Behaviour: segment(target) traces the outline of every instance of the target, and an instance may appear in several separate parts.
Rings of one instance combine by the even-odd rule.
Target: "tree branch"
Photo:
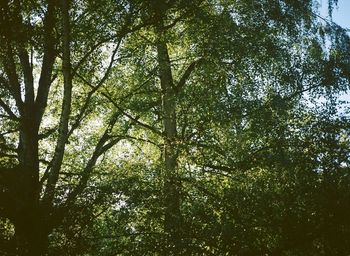
[[[13,120],[18,121],[19,119],[13,112],[9,106],[0,98],[0,105],[3,109],[9,116],[9,118]]]
[[[51,170],[49,174],[43,199],[44,202],[51,205],[54,196],[55,188],[59,176],[59,172],[62,164],[64,153],[68,135],[68,126],[69,118],[71,110],[72,90],[72,83],[70,47],[70,30],[69,9],[69,5],[68,0],[61,0],[62,17],[63,51],[62,69],[64,80],[64,88],[62,106],[60,117],[60,121],[58,129],[58,137],[55,150],[54,156],[52,162],[52,166]]]
[[[187,68],[176,85],[175,88],[177,92],[180,92],[183,88],[188,80],[193,71],[195,70],[196,66],[200,65],[203,62],[204,58],[201,58],[197,60],[192,62]]]
[[[21,64],[23,72],[25,88],[25,103],[28,104],[33,104],[34,102],[34,89],[33,78],[32,67],[29,61],[29,55],[27,51],[21,46],[19,52],[19,57]]]
[[[9,88],[8,86],[9,91],[15,100],[20,115],[23,115],[23,102],[21,98],[21,91],[18,74],[16,72],[16,66],[14,58],[13,50],[11,45],[7,45],[6,54],[6,60],[4,60],[4,68],[6,73],[9,80]]]
[[[116,137],[108,143],[107,143],[110,138],[110,133],[114,126],[119,116],[119,113],[114,113],[109,121],[109,123],[106,129],[101,137],[98,142],[91,157],[87,163],[81,175],[81,179],[80,179],[78,184],[72,191],[68,196],[66,202],[64,203],[66,206],[71,204],[76,198],[85,188],[92,173],[94,167],[99,157],[116,144],[123,138],[121,137]]]
[[[71,127],[71,128],[68,133],[68,139],[77,127],[78,128],[88,108],[90,102],[93,95],[104,83],[108,77],[115,61],[115,57],[117,53],[121,43],[121,38],[113,52],[109,65],[106,70],[104,75],[97,85],[95,86],[94,86],[90,83],[83,77],[79,74],[77,74],[79,78],[83,80],[83,82],[87,83],[92,89],[88,94],[80,111]]]
[[[156,134],[161,136],[163,135],[162,132],[160,132],[155,128],[147,124],[141,122],[136,118],[132,116],[123,110],[108,94],[104,92],[100,93],[107,98],[122,114],[128,118],[133,122],[136,124],[141,126],[151,131]]]
[[[22,14],[20,13],[21,5],[20,7],[21,1],[15,1],[16,8],[15,9],[15,15],[17,23],[20,25],[20,30],[19,28],[17,37],[20,39],[17,41],[18,57],[19,57],[23,74],[25,89],[25,96],[24,100],[26,105],[31,109],[32,109],[34,101],[34,90],[32,66],[30,60],[29,54],[25,47],[28,40],[25,32],[24,32],[26,28],[24,27]]]
[[[47,105],[48,96],[51,84],[52,84],[52,75],[53,67],[55,60],[57,52],[55,50],[55,42],[53,34],[56,23],[55,12],[55,1],[52,0],[48,2],[48,6],[47,11],[44,18],[44,32],[45,37],[44,48],[44,53],[41,70],[38,89],[36,98],[35,102],[35,106],[37,110],[37,116],[36,120],[38,126],[41,121]]]

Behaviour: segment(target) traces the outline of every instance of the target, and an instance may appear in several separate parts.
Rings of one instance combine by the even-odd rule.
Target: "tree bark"
[[[163,35],[162,27],[160,25],[157,32],[158,33],[157,50],[159,71],[162,93],[162,103],[163,125],[164,146],[163,150],[164,164],[164,186],[163,190],[164,194],[164,205],[165,209],[164,224],[164,228],[165,232],[168,236],[167,245],[167,255],[176,255],[180,253],[181,249],[181,228],[182,224],[181,218],[180,203],[180,180],[178,176],[178,162],[176,140],[177,136],[176,121],[176,92],[174,89],[174,84],[168,50],[166,41]]]
[[[19,167],[20,171],[17,178],[15,187],[12,193],[14,200],[14,205],[11,218],[15,228],[15,241],[16,246],[15,250],[18,255],[43,255],[47,247],[47,241],[46,222],[42,217],[43,215],[39,200],[39,193],[40,189],[39,182],[39,171],[38,148],[38,130],[29,117],[29,116],[23,116],[21,121],[20,138]]]

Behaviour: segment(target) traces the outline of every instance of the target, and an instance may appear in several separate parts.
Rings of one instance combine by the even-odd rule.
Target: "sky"
[[[335,22],[344,27],[350,29],[350,0],[339,0],[338,6],[339,7],[334,10],[333,18]]]
[[[350,32],[350,0],[338,0],[338,6],[334,8],[332,16],[333,16],[333,21],[342,27],[345,28],[349,29],[349,34]],[[320,4],[320,15],[325,18],[329,18],[328,15],[328,0],[317,0]],[[348,92],[340,96],[339,100],[348,101],[347,105],[350,109],[350,93],[348,90]]]
[[[338,3],[338,7],[334,9],[333,14],[333,20],[339,25],[345,28],[350,29],[350,0],[339,0]],[[342,100],[348,101],[350,101],[350,92],[347,92],[346,94],[339,98]],[[320,0],[325,2],[327,1],[325,0]],[[322,5],[326,5],[328,4],[324,4]],[[349,102],[347,105],[349,106]]]
[[[338,5],[333,11],[333,21],[335,22],[342,27],[350,29],[350,0],[338,0]],[[328,13],[327,7],[328,9],[328,0],[318,0],[321,6],[320,7],[321,15],[326,18],[326,17]]]

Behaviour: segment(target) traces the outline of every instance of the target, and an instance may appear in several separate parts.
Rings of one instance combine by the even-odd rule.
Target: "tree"
[[[313,1],[232,1],[228,0],[212,1],[97,1],[49,1],[9,1],[1,3],[0,93],[1,121],[0,153],[1,167],[0,221],[4,226],[1,243],[8,253],[15,251],[19,255],[116,255],[258,255],[262,254],[311,255],[345,254],[348,248],[336,234],[346,237],[350,229],[346,217],[348,198],[348,120],[337,112],[337,94],[349,88],[349,38],[345,31],[335,24],[318,17]],[[336,4],[330,1],[330,9]]]
[[[137,143],[141,150],[137,151],[154,164],[153,168],[143,159],[130,158],[128,168],[163,177],[163,195],[159,195],[159,181],[146,178],[149,188],[142,182],[126,191],[127,203],[126,211],[131,211],[129,222],[133,228],[117,232],[116,237],[127,237],[122,241],[131,243],[125,254],[144,254],[145,250],[151,255],[164,253],[173,254],[253,254],[306,251],[297,236],[310,223],[304,222],[290,233],[290,239],[295,239],[294,250],[292,245],[284,245],[283,236],[277,229],[282,229],[287,233],[294,224],[283,226],[294,213],[287,210],[305,202],[297,199],[303,194],[297,193],[288,200],[289,189],[283,187],[285,174],[294,184],[293,175],[298,169],[298,185],[292,188],[298,190],[302,180],[306,181],[314,197],[317,193],[310,188],[318,178],[316,166],[310,164],[311,159],[318,157],[314,153],[310,156],[304,155],[297,160],[293,158],[293,152],[298,152],[299,146],[289,146],[295,134],[293,129],[310,129],[310,123],[298,123],[298,112],[303,112],[301,118],[316,117],[304,101],[307,94],[332,98],[338,89],[343,90],[348,86],[348,76],[336,76],[336,80],[325,80],[329,67],[333,70],[340,68],[333,65],[332,54],[327,54],[323,32],[335,32],[337,27],[319,23],[315,16],[312,4],[304,2],[275,3],[271,8],[263,2],[237,4],[225,1],[211,5],[208,1],[190,7],[177,2],[145,7],[158,22],[152,29],[146,28],[133,35],[126,43],[131,60],[125,63],[132,75],[126,74],[124,80],[128,86],[125,95],[133,95],[128,103],[115,102],[128,118],[139,117],[131,137],[161,147],[163,151],[155,151],[163,160],[157,164],[147,151],[147,146]],[[251,178],[263,182],[278,182],[282,188],[272,185],[266,189],[255,183],[256,195],[260,193],[259,199],[246,200],[247,192],[244,186],[250,188]],[[285,217],[276,221],[277,228],[272,231],[265,225],[271,211],[277,218],[281,211],[286,211]],[[161,199],[166,199],[161,206],[150,199],[150,190]],[[279,203],[273,192],[280,189],[288,191],[279,195],[287,202]],[[276,204],[276,208],[263,208],[267,199]],[[334,41],[331,52],[344,46]],[[303,209],[300,219],[309,217],[310,212]],[[172,219],[168,228],[158,223]],[[110,93],[108,97],[112,102],[117,93]],[[171,240],[164,242],[160,238],[168,235]],[[295,166],[293,161],[300,161],[305,165]],[[158,172],[159,165],[163,167],[164,175]],[[163,211],[164,221],[158,214]],[[147,205],[150,201],[158,206]],[[317,238],[313,237],[313,242],[318,243]],[[255,218],[262,213],[262,219]],[[250,209],[249,202],[255,206]],[[158,73],[153,72],[158,66]],[[139,196],[144,191],[145,197]],[[107,229],[107,234],[114,231]],[[276,176],[280,170],[281,177]],[[243,185],[237,183],[237,178]]]
[[[64,0],[59,3],[55,1],[33,1],[25,3],[18,1],[1,2],[1,48],[1,80],[2,134],[2,160],[7,160],[9,166],[1,170],[2,175],[6,177],[3,186],[4,197],[12,196],[13,200],[7,200],[1,207],[1,216],[10,220],[15,227],[14,246],[18,255],[41,255],[46,253],[48,245],[48,236],[56,227],[60,226],[66,214],[67,209],[74,209],[77,199],[85,189],[98,158],[121,139],[111,138],[110,133],[118,118],[118,113],[112,113],[106,122],[106,129],[97,133],[97,141],[87,161],[83,163],[82,170],[72,187],[61,189],[64,184],[64,172],[67,168],[65,159],[71,150],[67,149],[67,144],[82,133],[75,134],[78,128],[83,129],[83,122],[92,112],[96,92],[106,79],[114,62],[121,40],[129,33],[141,24],[132,24],[131,19],[135,10],[126,7],[124,1],[116,5],[108,1],[97,4],[89,1],[72,3]],[[108,22],[110,13],[95,12],[94,7],[101,11],[101,4],[111,5],[111,13],[116,11],[121,25],[112,30],[95,27],[91,22],[91,17],[98,16],[104,22]],[[115,48],[108,65],[103,72],[101,50],[107,43]],[[82,87],[77,78],[84,79],[96,78],[91,89]],[[64,196],[60,193],[68,191],[68,195]],[[78,96],[77,101],[72,97]],[[54,123],[51,127],[47,123]],[[47,142],[49,147],[44,146]]]

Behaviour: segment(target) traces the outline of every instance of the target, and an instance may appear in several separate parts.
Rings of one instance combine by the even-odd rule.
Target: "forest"
[[[337,6],[338,0],[322,0],[329,14],[321,15],[320,1],[313,0],[0,0],[0,255],[37,256],[75,255],[88,256],[206,255],[221,256],[350,256],[350,106],[346,101],[350,86],[350,32],[333,21],[332,14]]]

